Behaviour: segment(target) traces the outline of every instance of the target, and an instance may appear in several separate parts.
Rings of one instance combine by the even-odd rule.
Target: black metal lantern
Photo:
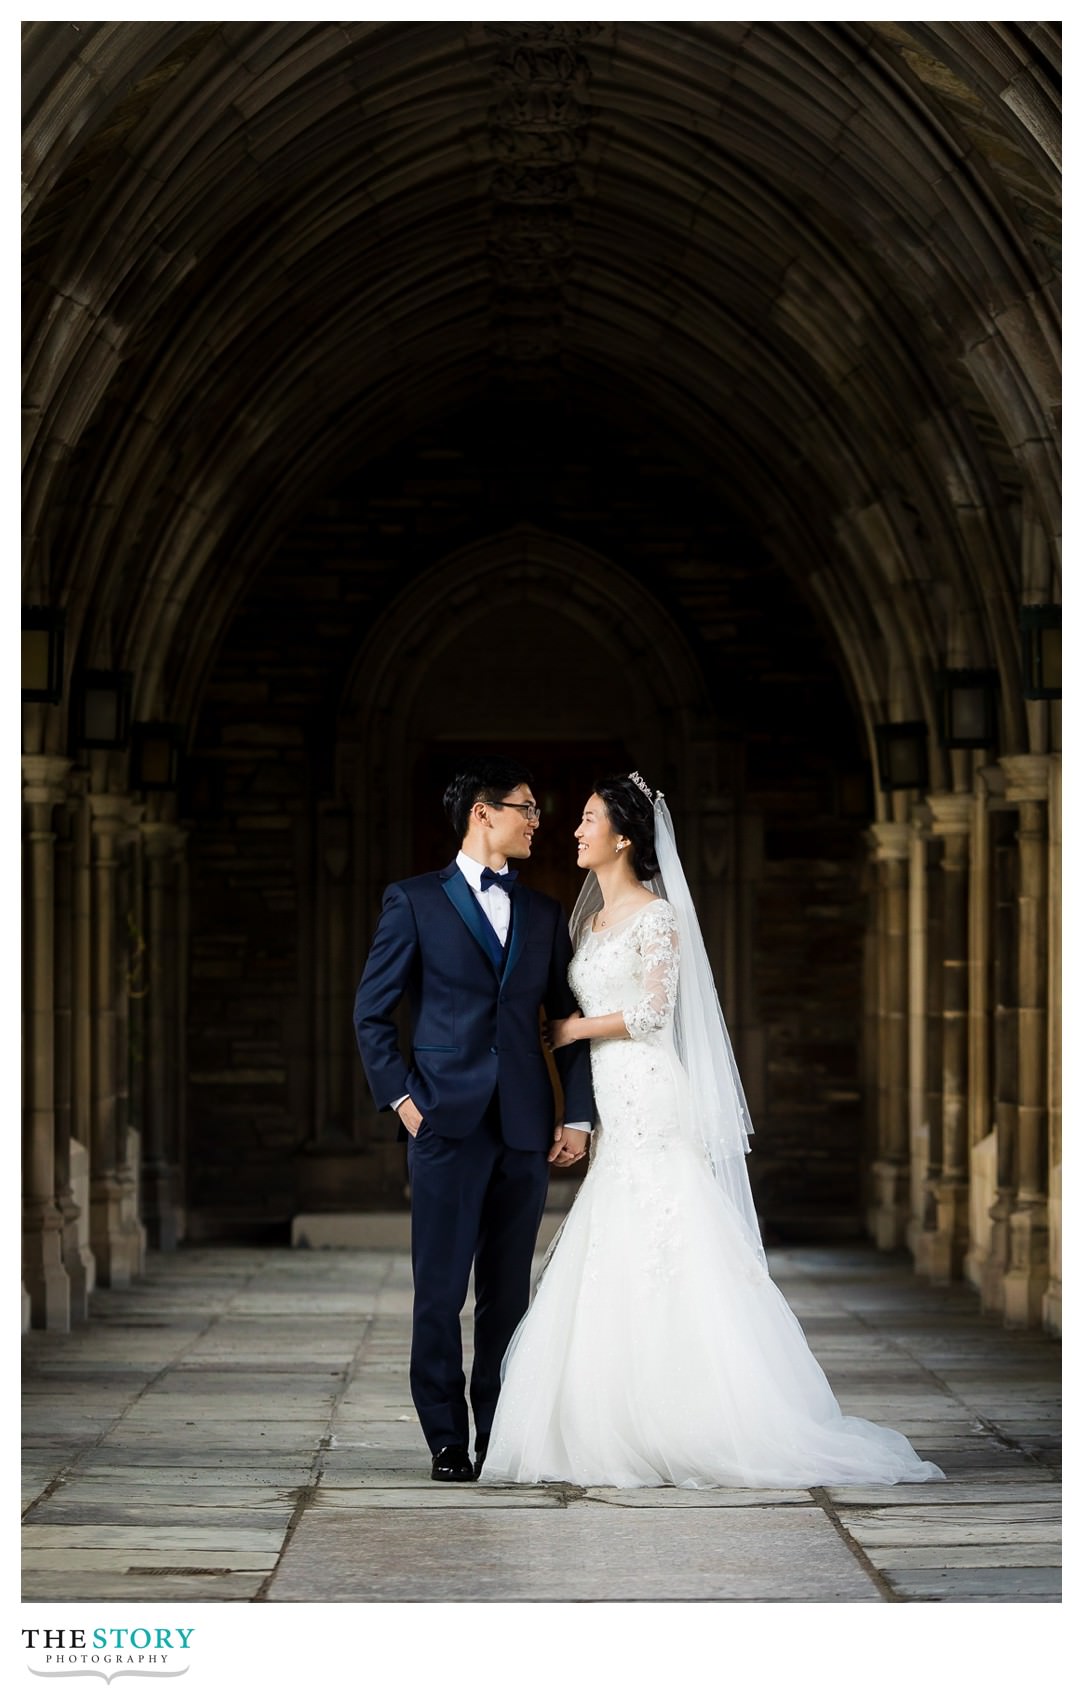
[[[928,764],[928,733],[926,724],[922,721],[877,724],[874,729],[877,749],[880,790],[916,789],[925,791],[929,785]]]
[[[996,694],[1000,680],[996,670],[946,669],[938,675],[939,740],[942,747],[965,749],[990,749],[996,744],[997,730]]]
[[[95,749],[124,749],[129,741],[131,721],[132,673],[104,670],[87,670],[78,676],[74,696],[73,741],[77,747]]]
[[[1023,646],[1023,695],[1028,700],[1058,700],[1062,694],[1062,612],[1060,604],[1031,604],[1021,607],[1020,617]]]
[[[23,605],[22,610],[22,701],[58,704],[62,698],[65,618],[60,610],[38,605]]]
[[[130,782],[133,789],[145,791],[155,790],[171,791],[177,788],[183,729],[177,724],[161,722],[137,722],[132,729],[132,744]]]

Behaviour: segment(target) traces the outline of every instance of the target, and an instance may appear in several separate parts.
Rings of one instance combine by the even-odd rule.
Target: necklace
[[[605,919],[605,909],[598,912],[594,919],[593,930],[603,930],[612,925],[615,919],[631,906],[627,898],[623,904],[618,904],[609,920]]]

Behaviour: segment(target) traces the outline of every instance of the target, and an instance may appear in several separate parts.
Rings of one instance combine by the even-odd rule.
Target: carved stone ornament
[[[494,283],[494,349],[498,357],[516,362],[545,360],[559,351],[562,304],[561,290],[574,269],[573,204],[583,190],[576,168],[586,146],[590,109],[587,99],[590,72],[578,48],[602,31],[602,24],[526,23],[484,25],[484,33],[502,48],[491,73],[500,96],[490,112],[489,144],[495,167],[489,190],[495,203],[487,250]]]

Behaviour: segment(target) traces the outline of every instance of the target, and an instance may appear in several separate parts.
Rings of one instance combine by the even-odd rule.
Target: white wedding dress
[[[507,1349],[503,1383],[481,1479],[487,1483],[557,1481],[583,1485],[782,1488],[942,1479],[940,1468],[919,1458],[903,1434],[860,1418],[844,1416],[792,1313],[713,1173],[695,1135],[685,1076],[672,1035],[680,950],[673,908],[658,898],[611,931],[582,931],[568,977],[585,1016],[624,1011],[629,1037],[590,1042],[597,1119],[589,1170],[550,1251],[533,1303]]]

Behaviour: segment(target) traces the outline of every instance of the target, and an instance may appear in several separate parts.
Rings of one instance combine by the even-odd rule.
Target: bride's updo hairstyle
[[[652,799],[630,776],[615,776],[602,781],[594,787],[595,794],[603,801],[611,826],[631,843],[633,870],[637,879],[644,882],[656,876],[659,870],[655,852],[654,811]]]

